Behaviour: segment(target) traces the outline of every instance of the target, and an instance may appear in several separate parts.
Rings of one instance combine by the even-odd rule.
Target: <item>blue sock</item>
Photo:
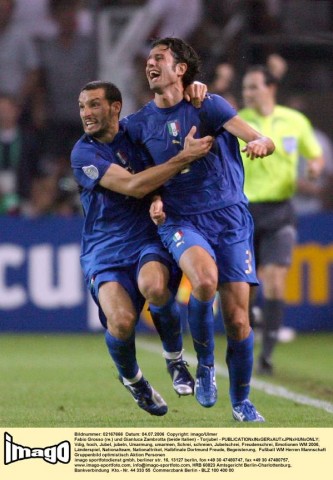
[[[165,305],[161,306],[149,305],[149,309],[156,329],[162,341],[163,348],[165,352],[181,352],[183,347],[182,342],[182,328],[179,307],[174,297],[171,297]]]
[[[253,362],[254,334],[252,330],[246,339],[239,341],[234,340],[228,337],[227,340],[228,345],[227,348],[226,361],[229,372],[229,385],[230,383],[229,391],[231,402],[233,406],[237,403],[242,401],[249,397],[250,383],[252,372]]]
[[[213,308],[214,297],[210,300],[206,302],[198,301],[191,293],[188,305],[188,321],[193,341],[194,348],[197,354],[197,357],[199,364],[208,365],[214,365],[214,321]]]
[[[133,334],[127,341],[120,340],[111,335],[110,331],[106,331],[105,335],[105,339],[109,353],[113,360],[120,375],[124,378],[128,379],[132,379],[138,374],[139,368],[136,358],[135,335]]]

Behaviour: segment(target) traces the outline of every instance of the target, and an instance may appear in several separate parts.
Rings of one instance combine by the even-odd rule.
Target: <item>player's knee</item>
[[[212,275],[206,275],[204,276],[199,276],[193,284],[192,286],[194,295],[202,301],[208,301],[215,295],[217,287],[217,279]]]
[[[156,280],[148,283],[143,284],[140,289],[144,297],[148,303],[152,303],[156,305],[164,305],[167,301],[169,297],[169,292],[167,287],[165,283]]]
[[[244,338],[248,335],[250,329],[250,325],[248,312],[241,308],[237,308],[229,312],[223,312],[224,322],[225,322],[226,332],[229,337],[240,340]]]
[[[125,310],[121,310],[117,309],[108,316],[107,321],[108,329],[113,336],[121,340],[127,340],[131,336],[133,331],[135,327],[136,317],[134,313]]]

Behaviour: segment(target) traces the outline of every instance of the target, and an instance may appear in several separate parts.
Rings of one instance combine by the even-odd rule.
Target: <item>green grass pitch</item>
[[[148,336],[138,335],[137,355],[144,375],[161,394],[168,403],[169,411],[164,417],[153,417],[137,407],[129,393],[118,381],[116,370],[107,352],[102,333],[69,335],[23,335],[5,334],[0,337],[1,364],[0,369],[0,427],[27,427],[31,428],[50,427],[142,428],[197,428],[201,427],[222,428],[253,427],[257,428],[296,427],[333,427],[333,377],[332,373],[333,357],[333,333],[309,334],[299,334],[293,342],[278,345],[275,355],[276,373],[273,377],[258,378],[254,375],[250,398],[266,419],[265,424],[251,424],[237,423],[232,419],[228,393],[228,381],[224,373],[225,336],[216,336],[216,363],[218,367],[217,379],[219,394],[218,403],[208,410],[200,406],[192,396],[179,398],[172,389],[171,380],[166,370],[159,340],[155,335]],[[185,337],[185,357],[189,361],[191,373],[195,374],[195,358],[190,338]],[[280,396],[280,390],[288,394]]]

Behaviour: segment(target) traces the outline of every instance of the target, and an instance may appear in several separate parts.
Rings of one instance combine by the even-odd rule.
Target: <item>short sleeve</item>
[[[110,159],[104,157],[102,152],[97,151],[91,146],[75,146],[71,155],[71,164],[74,176],[78,183],[83,187],[89,190],[93,190],[107,171],[110,166]]]
[[[212,94],[208,94],[203,104],[200,114],[201,120],[204,121],[209,129],[215,133],[216,133],[223,128],[223,125],[232,118],[237,115],[237,111],[222,97],[218,95]]]

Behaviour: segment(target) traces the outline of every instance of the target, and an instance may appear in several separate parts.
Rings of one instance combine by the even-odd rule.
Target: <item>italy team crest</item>
[[[183,231],[179,230],[177,231],[176,231],[172,238],[175,243],[177,248],[181,245],[185,243],[183,238],[184,236],[184,235]]]
[[[169,134],[175,137],[176,137],[179,135],[180,131],[180,125],[178,120],[173,120],[175,121],[170,121],[167,123]]]

